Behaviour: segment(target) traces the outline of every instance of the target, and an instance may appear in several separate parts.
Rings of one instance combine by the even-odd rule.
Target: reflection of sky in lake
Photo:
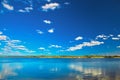
[[[18,75],[16,71],[16,70],[20,70],[22,68],[20,64],[16,63],[15,64],[13,63],[14,64],[10,63],[4,63],[0,64],[1,65],[0,68],[0,80],[3,79],[9,78],[11,76],[17,76]]]
[[[0,59],[0,80],[120,80],[120,63],[120,59],[17,59],[13,58],[15,59]]]

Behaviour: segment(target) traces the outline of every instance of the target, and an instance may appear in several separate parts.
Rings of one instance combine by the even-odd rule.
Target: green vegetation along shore
[[[0,56],[0,58],[120,58],[120,56],[116,55],[109,56],[97,55],[92,55],[78,56],[49,56],[43,55],[37,56],[31,55],[33,56],[28,55],[30,56]]]

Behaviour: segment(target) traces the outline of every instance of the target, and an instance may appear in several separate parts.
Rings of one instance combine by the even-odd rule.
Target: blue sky
[[[74,0],[1,0],[0,5],[0,54],[3,55],[119,55],[120,53],[120,4],[119,6],[120,1],[106,0]]]

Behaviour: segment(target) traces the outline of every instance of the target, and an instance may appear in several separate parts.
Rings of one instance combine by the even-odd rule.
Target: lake
[[[0,80],[120,80],[120,59],[47,59],[29,58],[0,58]]]

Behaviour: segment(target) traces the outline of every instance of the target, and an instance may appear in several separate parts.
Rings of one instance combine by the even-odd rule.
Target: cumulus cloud
[[[82,40],[84,38],[80,36],[79,36],[75,38],[76,42],[78,40]]]
[[[96,36],[96,39],[101,39],[105,40],[109,38],[110,37],[103,34],[100,35]]]
[[[29,12],[33,10],[33,8],[31,7],[26,7],[26,8],[18,10],[18,12],[24,12],[22,13],[26,12]]]
[[[20,43],[22,41],[18,40],[10,40],[11,43]]]
[[[41,50],[45,50],[45,48],[43,47],[41,47],[37,49]]]
[[[19,10],[18,11],[18,12],[22,12],[23,13],[27,11],[22,9],[21,9]]]
[[[34,1],[33,3],[33,0],[13,0],[12,4],[13,3],[17,3],[15,2],[19,3],[20,1],[20,4],[16,5],[15,4],[16,8],[14,8],[14,5],[10,4],[10,1],[8,0],[2,0],[1,3],[2,6],[6,9],[10,11],[16,10],[14,11],[17,12],[15,11],[23,13],[30,12],[35,9],[34,6],[35,5],[36,5],[36,4],[37,3],[38,5],[41,5],[41,1],[39,0],[35,0],[37,2],[36,3],[35,4]],[[49,10],[54,10],[59,8],[60,6],[60,4],[56,2],[52,2],[52,0],[45,0],[47,3],[44,4],[40,7],[42,11],[46,11],[47,12]],[[2,9],[1,8],[0,13],[3,13],[4,11],[4,9]],[[40,8],[36,6],[36,11],[37,10]],[[64,4],[66,4],[66,5],[70,3],[65,2]],[[22,7],[24,8],[19,8]],[[18,8],[20,9],[17,9]]]
[[[109,38],[111,38],[115,35],[111,34],[107,35],[103,34],[96,36],[96,39],[100,39],[107,40]]]
[[[20,40],[9,40],[11,39],[4,41],[6,42],[6,46],[5,44],[4,48],[1,49],[5,52],[3,53],[9,53],[7,52],[11,53],[17,51],[15,52],[22,51],[26,52],[31,53],[35,51],[30,50],[23,45],[22,45]]]
[[[47,24],[51,24],[51,21],[49,20],[43,20],[43,22]]]
[[[112,40],[120,40],[120,38],[116,37],[112,37]]]
[[[8,4],[7,1],[3,1],[2,3],[3,7],[9,10],[14,10],[14,7]]]
[[[2,55],[3,54],[12,54],[17,53],[15,54],[20,53],[22,52],[20,51],[30,53],[36,52],[29,49],[21,43],[23,42],[19,40],[13,40],[8,37],[9,36],[3,35],[3,34],[0,30],[0,41],[2,41],[2,45],[4,42],[4,44],[1,48]]]
[[[113,34],[109,34],[109,37],[113,37],[114,35]]]
[[[20,50],[28,51],[28,50],[25,46],[21,45],[16,45],[12,46],[12,48]]]
[[[118,37],[120,37],[120,34],[118,34]]]
[[[61,48],[63,46],[55,45],[50,45],[49,48]]]
[[[67,51],[73,51],[81,49],[84,47],[88,47],[100,45],[105,43],[103,42],[96,41],[92,41],[90,42],[84,42],[81,44],[79,44],[75,46],[68,48]]]
[[[13,46],[16,48],[20,50],[27,50],[25,46],[21,45],[17,45],[19,46]]]
[[[20,9],[17,11],[23,13],[30,12],[33,10],[33,1],[31,0],[22,0],[24,1],[21,0],[22,3],[26,5],[27,3],[27,7],[25,7],[21,9]]]
[[[7,36],[5,35],[0,35],[0,40],[6,40],[7,38]]]
[[[42,6],[43,11],[54,10],[58,8],[59,8],[60,4],[58,3],[48,3],[50,4],[46,4]]]
[[[54,29],[52,28],[47,31],[50,33],[54,33]]]
[[[36,29],[37,33],[41,34],[45,33],[40,30],[37,30]]]

